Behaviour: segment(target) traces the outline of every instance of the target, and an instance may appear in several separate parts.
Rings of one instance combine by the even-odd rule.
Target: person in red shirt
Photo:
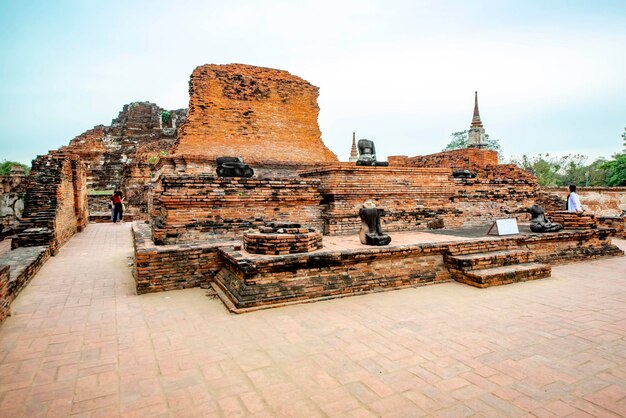
[[[114,207],[113,212],[113,223],[117,223],[117,221],[123,222],[123,195],[120,190],[116,190],[111,198]]]

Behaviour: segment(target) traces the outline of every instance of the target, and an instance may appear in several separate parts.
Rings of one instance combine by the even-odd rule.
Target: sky
[[[349,157],[352,134],[375,141],[378,155],[422,155],[441,151],[450,140],[451,133],[469,128],[473,109],[474,91],[478,91],[481,116],[487,134],[499,140],[505,156],[578,153],[589,156],[589,161],[621,151],[626,113],[626,0],[525,0],[459,1],[441,0],[281,1],[277,0],[125,1],[26,1],[0,0],[0,158],[28,163],[36,156],[68,143],[71,139],[98,124],[108,125],[126,103],[149,100],[168,110],[188,107],[188,78],[195,67],[205,64],[241,63],[286,70],[321,88],[319,122],[325,144],[343,160]]]

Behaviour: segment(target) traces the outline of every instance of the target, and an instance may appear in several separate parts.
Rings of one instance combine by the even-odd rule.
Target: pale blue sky
[[[169,109],[188,107],[188,77],[196,66],[208,63],[242,63],[284,69],[320,87],[320,125],[324,142],[344,161],[348,157],[352,132],[375,141],[380,155],[414,155],[438,152],[449,140],[449,133],[470,127],[474,90],[479,90],[480,112],[488,134],[500,139],[505,155],[576,152],[595,157],[620,151],[626,115],[626,1],[436,1],[336,1],[110,1],[0,1],[0,110],[3,122],[0,126],[0,158],[29,162],[34,156],[68,143],[73,137],[98,124],[109,124],[126,102],[147,100]]]

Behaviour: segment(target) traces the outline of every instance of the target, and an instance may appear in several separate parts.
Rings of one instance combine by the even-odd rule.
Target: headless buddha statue
[[[359,211],[359,216],[361,220],[361,228],[359,233],[360,243],[367,245],[373,245],[377,246],[382,245],[388,245],[391,241],[391,237],[388,235],[383,233],[380,222],[380,218],[384,213],[384,209],[378,209],[371,200],[367,200]]]

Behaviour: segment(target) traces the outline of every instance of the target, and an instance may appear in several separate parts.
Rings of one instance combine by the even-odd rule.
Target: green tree
[[[528,171],[532,172],[537,178],[540,185],[545,186],[565,186],[571,184],[582,186],[601,186],[605,185],[606,170],[604,169],[605,159],[598,159],[588,166],[586,163],[588,157],[578,154],[568,155],[559,157],[546,154],[538,154],[540,155],[530,157],[525,155],[519,158],[512,158],[511,162]]]
[[[446,151],[467,148],[468,142],[468,131],[468,130],[455,132],[451,134],[451,140],[443,150]],[[504,159],[501,147],[497,139],[491,139],[487,133],[485,137],[486,148],[492,150],[497,151],[501,162]]]
[[[618,154],[614,155],[612,160],[606,162],[601,166],[606,172],[606,184],[609,186],[626,186],[626,153],[622,154]]]
[[[3,160],[0,164],[0,175],[9,175],[11,170],[12,165],[13,166],[19,166],[23,167],[26,173],[27,176],[30,171],[30,167],[26,165],[19,162]]]
[[[625,126],[624,131],[621,136],[623,142],[624,152],[625,154],[626,152],[626,128]]]

